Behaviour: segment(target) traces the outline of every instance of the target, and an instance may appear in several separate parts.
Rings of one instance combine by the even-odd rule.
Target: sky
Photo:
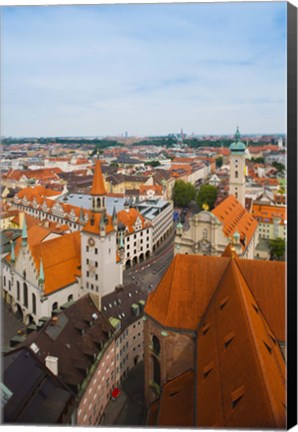
[[[206,3],[57,6],[2,7],[1,77],[1,135],[17,137],[74,136],[118,136],[127,132],[129,136],[164,135],[183,131],[188,134],[233,134],[238,124],[241,133],[286,133],[286,2]]]

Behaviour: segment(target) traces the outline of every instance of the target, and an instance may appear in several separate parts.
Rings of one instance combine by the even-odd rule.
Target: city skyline
[[[286,2],[254,3],[160,4],[76,6],[3,7],[2,54],[2,135],[18,137],[59,136],[118,136],[126,131],[132,136],[164,135],[179,132],[180,128],[190,134],[233,134],[238,123],[242,134],[284,134],[286,129]]]

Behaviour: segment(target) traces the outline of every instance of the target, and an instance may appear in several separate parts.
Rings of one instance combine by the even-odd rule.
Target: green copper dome
[[[238,126],[237,125],[237,130],[235,134],[235,142],[231,144],[229,148],[230,150],[233,154],[238,153],[243,153],[246,149],[246,145],[240,141],[241,136],[239,130]]]

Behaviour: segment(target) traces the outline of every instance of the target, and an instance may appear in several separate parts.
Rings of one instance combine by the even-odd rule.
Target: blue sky
[[[2,119],[1,136],[94,136],[118,135],[127,131],[129,135],[155,135],[179,132],[181,128],[188,133],[233,133],[238,123],[242,133],[284,133],[286,129],[286,2],[258,2],[254,3],[218,3],[135,5],[4,7],[2,11]]]

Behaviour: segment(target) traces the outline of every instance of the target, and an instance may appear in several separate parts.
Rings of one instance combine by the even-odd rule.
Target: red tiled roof
[[[269,205],[258,204],[254,203],[252,207],[252,215],[260,222],[269,223],[273,223],[273,218],[276,218],[274,217],[281,219],[280,224],[284,225],[285,221],[287,217],[286,212],[286,207]]]
[[[256,230],[259,223],[250,215],[233,195],[230,195],[222,201],[212,212],[223,225],[223,232],[226,237],[232,237],[235,232],[238,231],[240,235],[240,239],[243,240],[246,238],[244,249],[248,245]]]

